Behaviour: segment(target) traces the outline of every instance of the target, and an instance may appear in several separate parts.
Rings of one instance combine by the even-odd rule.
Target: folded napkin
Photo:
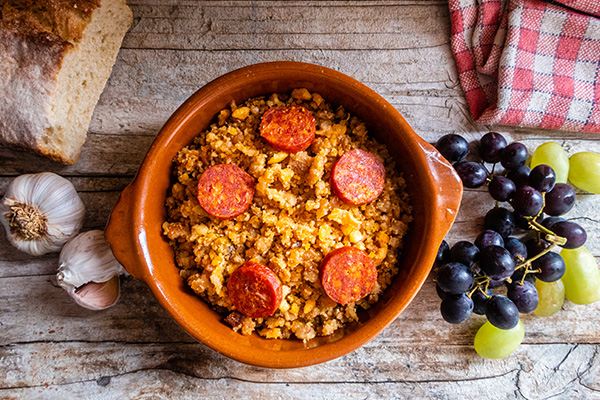
[[[451,30],[451,45],[457,65],[460,81],[475,122],[482,124],[493,124],[600,133],[600,0],[450,0]]]

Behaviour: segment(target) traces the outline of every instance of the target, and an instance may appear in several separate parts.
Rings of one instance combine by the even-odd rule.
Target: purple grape
[[[544,202],[542,194],[533,187],[525,185],[518,188],[517,189],[514,194],[511,203],[516,212],[524,216],[536,216],[542,209]]]
[[[521,229],[526,230],[530,229],[529,222],[525,217],[514,211],[513,215],[515,222],[516,227],[520,228]]]
[[[535,271],[539,268],[540,272],[535,273],[536,278],[546,282],[554,282],[561,278],[564,274],[566,269],[565,263],[562,257],[557,253],[550,251],[532,262],[532,267]]]
[[[514,182],[507,178],[502,176],[495,176],[489,184],[488,189],[489,192],[492,197],[493,198],[498,201],[507,201],[511,199],[513,195],[516,190],[516,186]]]
[[[513,257],[509,251],[502,247],[493,245],[484,248],[480,252],[479,266],[483,273],[492,279],[499,280],[503,280],[510,277],[514,273],[515,265]]]
[[[515,228],[515,219],[513,213],[506,209],[501,207],[496,207],[487,212],[484,221],[484,228],[491,230],[498,232],[503,238],[510,236],[513,232]]]
[[[469,161],[462,161],[455,164],[454,167],[461,179],[463,184],[466,188],[476,188],[480,187],[484,185],[487,179],[487,172],[483,165],[475,162]]]
[[[456,134],[448,134],[441,137],[437,142],[435,146],[438,151],[450,162],[455,162],[463,160],[466,156],[468,154],[469,148],[468,142],[461,136]]]
[[[459,241],[451,248],[450,255],[450,259],[455,262],[461,263],[467,266],[467,267],[471,267],[478,259],[479,255],[479,248],[472,243],[467,241]]]
[[[501,152],[501,163],[504,168],[508,170],[515,170],[519,168],[524,165],[526,161],[528,156],[528,152],[526,146],[519,142],[513,142],[505,147]]]
[[[545,202],[544,212],[549,215],[554,216],[563,215],[572,209],[575,203],[576,197],[576,192],[570,185],[563,183],[557,183],[552,190],[545,194]]]
[[[496,163],[500,162],[500,154],[503,149],[507,146],[507,142],[505,138],[499,133],[495,132],[489,132],[480,139],[479,145],[479,154],[482,160],[489,163]]]
[[[561,221],[565,221],[565,219],[561,217],[556,216],[552,216],[550,217],[544,218],[541,223],[544,227],[550,230],[552,230],[552,226],[556,223]]]
[[[454,324],[458,324],[467,320],[472,313],[474,306],[473,300],[463,293],[458,295],[448,295],[441,303],[440,309],[442,317],[448,322]]]
[[[556,177],[555,172],[552,167],[544,164],[540,164],[533,168],[530,173],[528,181],[530,186],[541,192],[547,192],[551,191],[554,187],[556,182]]]
[[[519,168],[515,170],[511,170],[507,173],[506,177],[511,180],[515,183],[516,187],[519,187],[528,184],[529,175],[531,171],[530,166],[524,165]]]
[[[566,249],[575,249],[581,246],[586,242],[587,238],[587,234],[585,230],[578,224],[574,222],[570,221],[560,221],[553,224],[551,230],[557,235],[566,238],[567,242],[562,247]]]
[[[449,294],[460,294],[472,288],[474,281],[472,273],[468,271],[468,269],[466,265],[456,262],[450,262],[452,263],[447,263],[440,266],[437,272],[437,284],[443,291]]]
[[[479,234],[474,243],[477,247],[481,250],[486,247],[493,245],[504,247],[504,241],[502,237],[498,232],[491,230],[487,230]]]
[[[436,283],[436,292],[438,296],[441,300],[444,300],[448,295],[449,294],[445,292],[438,286],[440,285]]]
[[[518,281],[513,281],[508,287],[507,292],[507,296],[515,305],[520,313],[524,313],[525,314],[530,313],[537,308],[539,301],[538,293],[535,287],[531,282],[525,281],[522,284]]]
[[[533,257],[540,253],[548,247],[550,246],[550,243],[546,240],[534,237],[526,241],[525,243],[527,250],[528,255],[529,257]]]
[[[485,314],[489,322],[496,327],[500,329],[505,329],[505,330],[514,328],[518,324],[519,318],[519,311],[515,304],[511,300],[504,296],[500,295],[493,295],[488,301],[486,305],[486,312]]]
[[[500,287],[504,285],[505,281],[504,279],[490,279],[488,286],[490,288],[496,288]]]
[[[513,259],[517,260],[517,255],[522,257],[523,259],[527,259],[528,255],[527,248],[525,244],[518,239],[514,237],[510,237],[504,240],[504,247],[510,252],[513,257]]]
[[[445,263],[449,261],[450,261],[450,248],[448,244],[444,239],[441,243],[439,249],[438,247],[438,251],[434,264],[434,268],[436,268]]]
[[[474,306],[473,312],[479,315],[485,315],[486,305],[488,300],[493,294],[490,288],[487,291],[487,297],[483,291],[478,289],[472,294],[471,299],[473,300]]]

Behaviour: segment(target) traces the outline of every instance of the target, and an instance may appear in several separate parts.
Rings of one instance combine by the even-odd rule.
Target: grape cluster
[[[566,292],[563,277],[574,282],[568,286],[575,287],[592,275],[595,282],[590,288],[576,288],[573,292],[584,292],[582,302],[589,303],[597,300],[600,295],[600,274],[593,257],[583,246],[587,238],[585,230],[577,223],[565,220],[562,216],[573,208],[576,198],[575,190],[565,182],[568,175],[568,157],[556,157],[543,153],[553,146],[540,147],[532,158],[556,160],[554,164],[558,171],[548,164],[531,164],[532,168],[526,165],[529,155],[526,146],[518,142],[508,143],[500,133],[490,132],[482,137],[477,147],[480,161],[465,161],[470,144],[462,137],[456,134],[444,135],[435,146],[444,157],[452,163],[466,188],[477,188],[486,185],[496,205],[485,214],[484,229],[473,242],[461,241],[450,247],[446,241],[442,242],[434,265],[438,294],[441,299],[441,315],[446,321],[456,324],[464,322],[474,313],[486,316],[488,321],[476,336],[476,350],[489,358],[504,357],[518,347],[524,331],[519,315],[534,312],[538,315],[551,315],[561,307]],[[503,347],[488,342],[521,337],[516,346]],[[492,172],[488,171],[484,163],[493,164]],[[550,250],[562,246],[561,254]],[[566,159],[566,170],[559,161]],[[576,277],[569,276],[574,270]],[[493,173],[497,168],[502,173]]]

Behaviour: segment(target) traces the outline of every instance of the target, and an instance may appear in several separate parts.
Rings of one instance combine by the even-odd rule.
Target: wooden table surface
[[[491,361],[478,357],[472,346],[474,334],[485,319],[476,315],[462,325],[450,325],[441,320],[434,282],[430,278],[408,308],[374,340],[351,354],[317,366],[287,370],[270,370],[244,365],[229,359],[196,342],[174,323],[141,282],[125,278],[119,304],[99,313],[80,308],[53,282],[58,264],[56,254],[33,258],[9,246],[3,230],[0,234],[0,398],[45,399],[193,399],[197,398],[330,399],[418,398],[451,399],[520,398],[600,399],[600,303],[580,307],[567,302],[559,313],[551,317],[522,316],[526,331],[523,345],[509,358]],[[152,140],[166,119],[188,96],[209,81],[236,68],[260,62],[279,60],[303,61],[330,67],[358,79],[390,101],[421,136],[432,143],[444,134],[456,132],[473,141],[492,128],[473,124],[458,79],[449,44],[449,14],[446,0],[345,1],[251,1],[129,0],[135,20],[126,37],[111,77],[96,109],[86,144],[77,165],[67,167],[23,153],[0,150],[0,196],[19,174],[46,171],[60,173],[75,185],[87,207],[84,230],[103,228],[122,189],[131,181]],[[509,139],[523,141],[531,152],[537,145],[550,139],[562,144],[569,154],[585,150],[600,151],[600,136],[494,126]],[[483,214],[494,205],[485,189],[466,190],[464,204],[447,239],[451,244],[462,239],[473,240],[482,227]],[[600,259],[600,197],[578,192],[577,206],[566,216],[584,226],[588,233],[587,247]]]

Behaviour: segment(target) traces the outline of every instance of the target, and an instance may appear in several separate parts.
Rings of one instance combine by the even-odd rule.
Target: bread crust
[[[55,89],[58,75],[64,59],[68,52],[76,50],[77,44],[91,20],[93,12],[101,6],[101,0],[0,0],[0,144],[9,147],[15,147],[34,152],[66,164],[74,164],[78,156],[63,154],[60,149],[54,147],[45,141],[54,128],[48,118],[50,110],[49,100]]]
[[[0,0],[0,10],[2,22],[7,29],[12,29],[15,33],[35,39],[38,33],[48,33],[58,37],[67,42],[75,42],[80,39],[86,26],[90,21],[92,13],[102,4],[99,0]]]

